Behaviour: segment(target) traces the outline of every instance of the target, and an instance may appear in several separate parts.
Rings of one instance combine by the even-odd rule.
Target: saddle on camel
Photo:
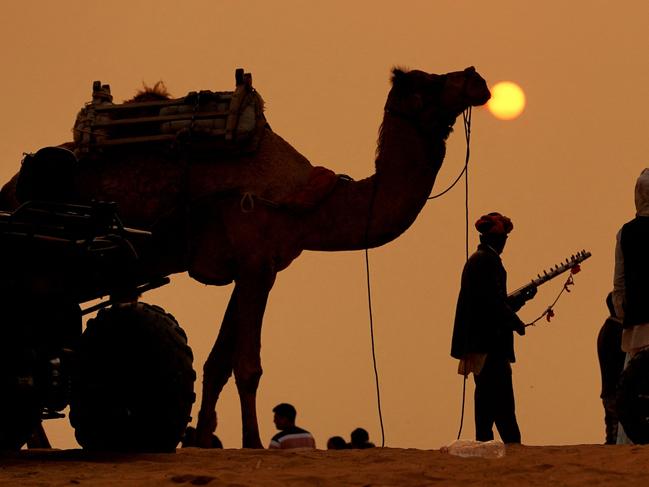
[[[260,140],[268,124],[264,115],[264,101],[252,85],[252,75],[239,68],[235,73],[236,86],[234,91],[193,91],[180,98],[172,98],[161,81],[140,91],[135,97],[120,104],[114,103],[109,84],[93,81],[92,98],[79,112],[73,127],[74,141],[60,146],[71,151],[82,166],[98,163],[109,153],[119,157],[120,152],[145,151],[162,152],[182,165],[209,151],[212,163],[220,163],[213,157],[220,154],[227,172],[218,191],[241,191],[243,206],[252,204],[253,197],[267,204],[290,207],[295,210],[311,208],[332,189],[337,177],[332,171],[321,166],[313,167],[302,164],[276,166],[269,160],[270,168],[258,163],[255,168],[241,164],[234,169],[226,160],[252,154],[258,149]],[[37,156],[28,153],[23,162],[19,181],[20,195],[27,193],[33,197],[52,196],[55,191],[64,192],[57,199],[75,198],[67,193],[77,162],[62,151],[45,150]],[[41,190],[44,194],[32,194]]]

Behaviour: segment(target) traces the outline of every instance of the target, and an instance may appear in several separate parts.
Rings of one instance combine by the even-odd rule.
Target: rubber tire
[[[2,382],[3,386],[2,400],[0,402],[0,450],[19,450],[31,437],[34,430],[41,420],[41,410],[39,402],[33,387],[19,387],[13,384],[9,385],[3,378]]]
[[[636,354],[630,361],[621,375],[618,385],[616,404],[619,420],[622,425],[627,436],[635,444],[649,444],[649,351],[643,351]]]
[[[109,451],[166,452],[175,450],[187,426],[195,396],[193,389],[196,375],[192,367],[193,356],[185,334],[174,318],[159,307],[142,303],[134,303],[101,310],[96,317],[90,320],[81,338],[78,376],[75,381],[70,417],[77,441],[85,449]]]

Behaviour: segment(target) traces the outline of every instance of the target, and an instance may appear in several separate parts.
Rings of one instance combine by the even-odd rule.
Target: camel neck
[[[398,237],[411,225],[426,202],[443,159],[445,150],[444,139],[428,140],[422,136],[422,132],[412,120],[386,112],[382,126],[376,162],[376,173],[372,176],[357,182],[339,182],[332,195],[311,215],[304,238],[305,250],[355,250],[382,245]]]

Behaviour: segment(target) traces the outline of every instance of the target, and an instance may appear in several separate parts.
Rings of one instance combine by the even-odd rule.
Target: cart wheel
[[[193,356],[185,334],[174,318],[159,307],[142,303],[115,306],[101,311],[96,318],[90,320],[81,338],[79,365],[79,374],[75,381],[69,420],[75,429],[75,436],[82,447],[96,450],[165,452],[175,450],[190,419],[191,408],[195,398],[193,387],[196,375],[192,367]]]
[[[0,406],[0,450],[18,450],[25,444],[41,421],[41,407],[34,383],[34,376],[32,367],[35,362],[31,350],[14,350],[13,353],[4,354],[0,360],[0,389],[1,393]]]

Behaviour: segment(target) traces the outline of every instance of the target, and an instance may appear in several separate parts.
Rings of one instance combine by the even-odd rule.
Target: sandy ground
[[[195,485],[224,486],[445,486],[485,485],[502,486],[584,486],[647,485],[649,481],[649,446],[632,446],[577,445],[573,446],[524,446],[508,447],[505,457],[492,459],[456,457],[436,450],[397,449],[391,448],[364,450],[330,451],[303,451],[203,450],[191,448],[179,450],[174,454],[95,454],[77,450],[28,450],[0,456],[0,486],[191,486]]]

